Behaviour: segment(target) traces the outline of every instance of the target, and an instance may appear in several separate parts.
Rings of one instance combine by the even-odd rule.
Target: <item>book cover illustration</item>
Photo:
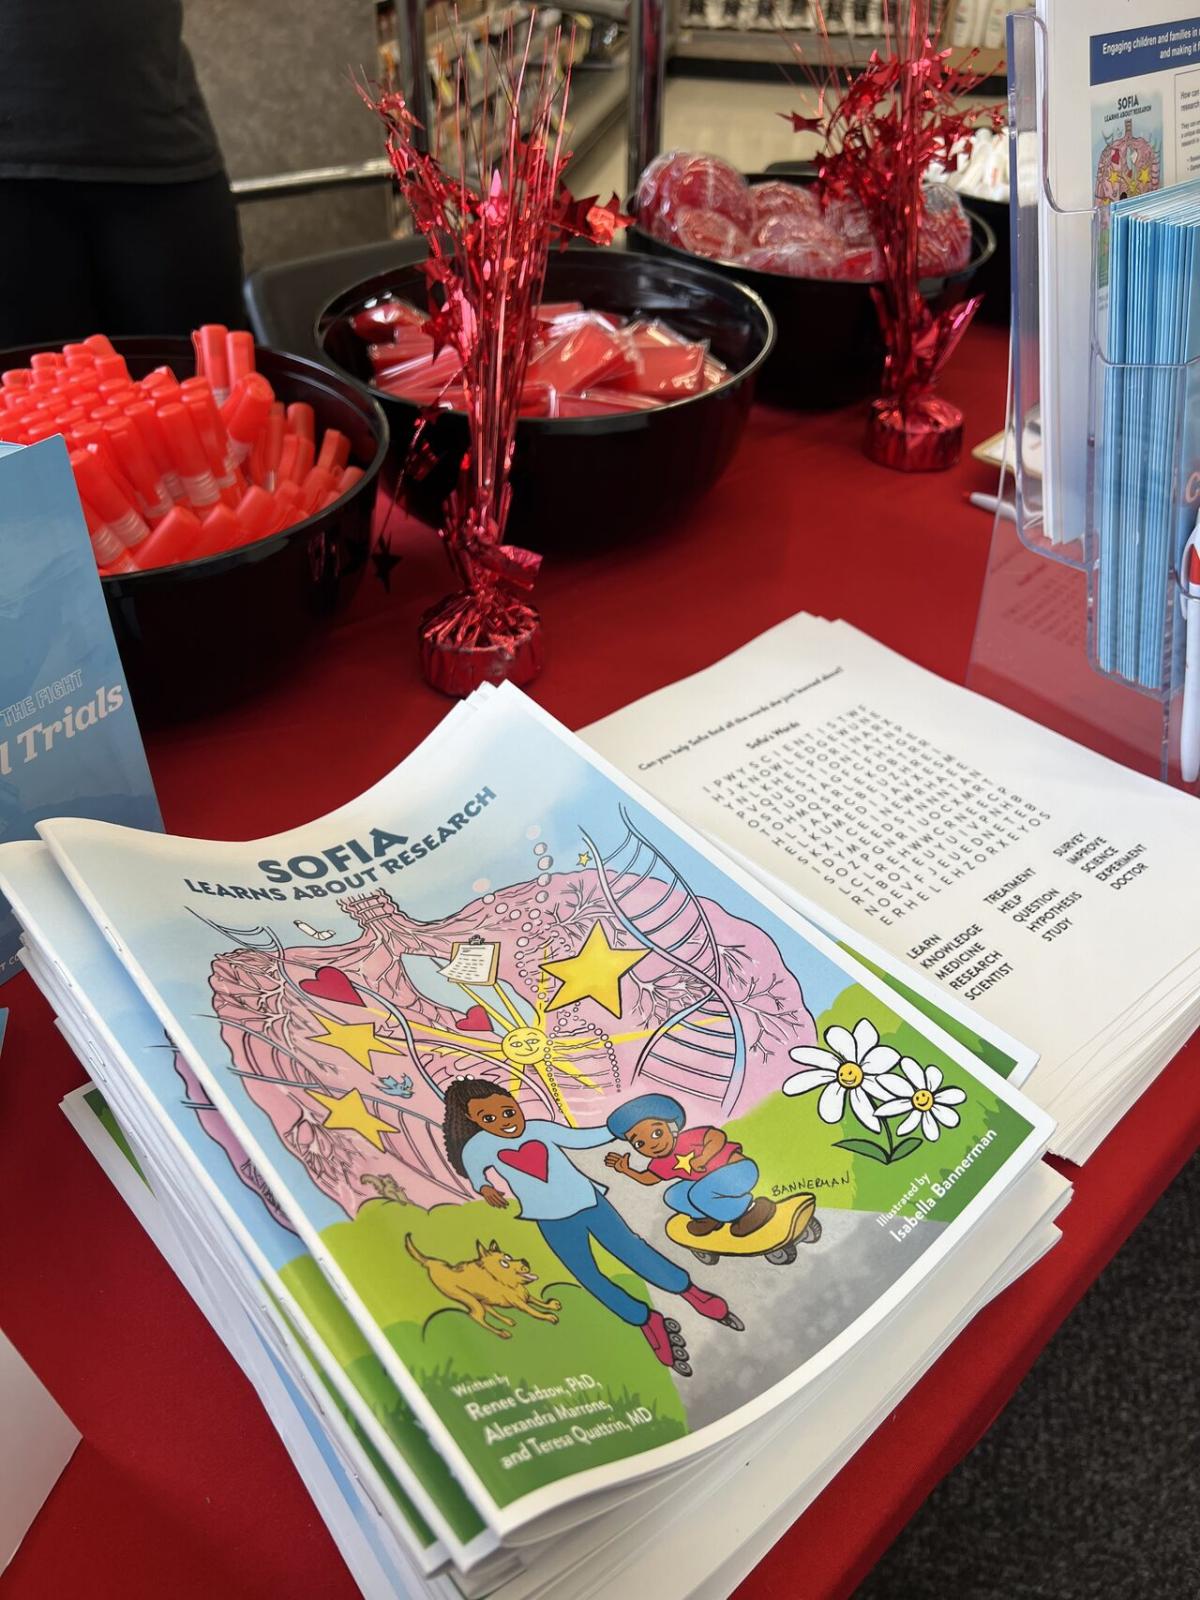
[[[1108,285],[1110,237],[1106,211],[1115,202],[1159,190],[1163,184],[1163,111],[1161,98],[1156,92],[1131,90],[1127,83],[1119,84],[1120,94],[1092,102],[1094,177],[1093,198],[1102,215],[1097,240],[1096,284],[1101,290]]]
[[[432,749],[332,818],[252,846],[138,837],[73,821],[44,828],[60,862],[122,952],[220,1113],[312,1253],[281,1272],[301,1303],[323,1272],[345,1296],[362,1330],[470,1491],[502,1532],[577,1494],[669,1465],[722,1438],[822,1371],[916,1283],[926,1259],[951,1245],[958,1220],[1035,1156],[1049,1128],[992,1074],[824,940],[602,770],[602,764],[515,694],[501,692]],[[297,916],[331,939],[298,943]]]
[[[374,1505],[332,1442],[319,1413],[256,1327],[215,1301],[211,1287],[200,1277],[160,1199],[146,1182],[123,1130],[100,1090],[89,1081],[66,1096],[60,1107],[167,1262],[230,1349],[257,1390],[284,1445],[365,1596],[403,1593],[415,1574],[394,1548]]]
[[[51,995],[61,1016],[79,1018],[78,1035],[99,1041],[83,1051],[90,1073],[104,1084],[111,1106],[96,1092],[95,1113],[110,1120],[109,1133],[138,1165],[112,1108],[124,1105],[129,1126],[148,1126],[167,1163],[193,1187],[207,1190],[208,1211],[196,1214],[196,1227],[215,1237],[223,1225],[249,1284],[264,1291],[275,1310],[275,1339],[316,1394],[351,1455],[359,1456],[356,1474],[373,1482],[379,1503],[393,1507],[392,1520],[421,1565],[430,1571],[440,1556],[425,1515],[434,1519],[463,1567],[489,1555],[494,1541],[373,1355],[335,1292],[312,1266],[304,1246],[255,1163],[214,1107],[196,1073],[167,1040],[161,1025],[63,878],[44,844],[30,840],[0,850],[0,879],[37,947],[24,955],[33,978]],[[303,1306],[292,1296],[281,1274],[288,1268],[307,1285]],[[125,1083],[109,1081],[112,1068],[96,1051],[122,1063]],[[416,1492],[425,1516],[396,1478],[398,1471]],[[129,1106],[130,1084],[136,1085],[138,1100]]]

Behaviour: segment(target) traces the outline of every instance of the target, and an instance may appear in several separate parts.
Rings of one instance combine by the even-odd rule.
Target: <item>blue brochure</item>
[[[160,814],[107,612],[64,441],[57,436],[27,448],[0,446],[0,842],[34,836],[37,822],[49,816],[71,815],[161,830]],[[15,974],[18,930],[6,901],[0,895],[0,983]]]
[[[1174,580],[1200,507],[1200,181],[1113,202],[1109,212],[1107,345],[1097,429],[1098,606],[1096,620],[1096,653],[1100,668],[1156,693],[1182,669],[1180,629],[1172,632]]]

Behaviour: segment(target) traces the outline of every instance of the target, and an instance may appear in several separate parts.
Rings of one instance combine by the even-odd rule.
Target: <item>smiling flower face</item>
[[[879,1113],[873,1102],[887,1099],[890,1086],[880,1087],[880,1080],[900,1059],[899,1050],[880,1044],[877,1030],[869,1020],[861,1018],[852,1032],[839,1025],[830,1026],[825,1032],[826,1049],[816,1046],[799,1046],[789,1052],[791,1059],[807,1069],[790,1076],[782,1085],[784,1094],[795,1096],[821,1089],[817,1110],[822,1120],[831,1124],[839,1123],[843,1117],[847,1099],[858,1121],[873,1132],[881,1132]]]
[[[942,1127],[953,1128],[960,1123],[959,1113],[952,1108],[968,1098],[963,1090],[950,1086],[943,1087],[943,1074],[937,1066],[922,1067],[912,1058],[905,1057],[899,1061],[899,1072],[889,1072],[880,1081],[880,1087],[891,1096],[875,1108],[880,1117],[904,1116],[904,1120],[896,1126],[896,1136],[902,1137],[914,1131],[919,1125],[924,1138],[932,1143],[938,1140]]]

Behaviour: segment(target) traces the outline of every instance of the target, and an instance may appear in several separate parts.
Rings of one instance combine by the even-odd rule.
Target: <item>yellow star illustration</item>
[[[370,1073],[374,1071],[370,1058],[372,1052],[401,1055],[405,1053],[387,1040],[379,1037],[373,1023],[344,1024],[318,1013],[317,1020],[327,1029],[323,1035],[312,1036],[312,1043],[326,1044],[347,1054],[358,1064]]]
[[[328,1113],[322,1124],[327,1129],[344,1129],[357,1133],[380,1151],[384,1151],[382,1133],[396,1131],[392,1124],[373,1115],[368,1109],[359,1090],[353,1089],[341,1096],[324,1093],[309,1089],[308,1095],[326,1107]]]
[[[580,852],[577,859],[578,867],[585,868],[590,865],[591,859],[590,852],[585,850]]]
[[[693,1169],[694,1152],[677,1155],[675,1165],[677,1171],[691,1173]]]
[[[650,952],[645,948],[616,949],[610,944],[600,924],[595,922],[577,956],[542,963],[543,971],[561,980],[559,989],[546,1006],[547,1012],[559,1009],[585,998],[592,998],[613,1015],[621,1016],[620,979]]]

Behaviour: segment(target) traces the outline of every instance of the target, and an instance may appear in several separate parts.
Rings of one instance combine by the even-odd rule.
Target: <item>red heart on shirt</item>
[[[319,967],[313,977],[300,980],[300,988],[315,999],[362,1007],[365,1003],[348,977],[341,970],[331,966]]]
[[[524,1143],[513,1150],[501,1150],[498,1154],[498,1161],[542,1182],[546,1182],[548,1173],[548,1150],[545,1144],[538,1140],[532,1140]]]
[[[476,1004],[464,1015],[455,1019],[455,1025],[459,1031],[486,1032],[492,1030],[492,1024],[487,1012],[482,1005]]]

